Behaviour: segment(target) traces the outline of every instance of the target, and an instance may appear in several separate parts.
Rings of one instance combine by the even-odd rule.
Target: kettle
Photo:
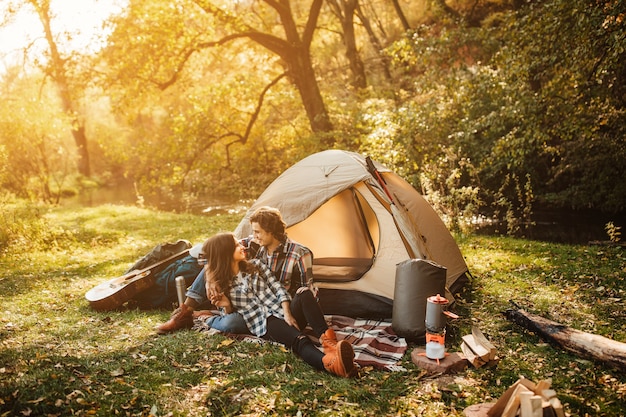
[[[427,331],[438,333],[444,329],[446,325],[446,320],[445,316],[455,319],[459,318],[459,316],[449,311],[445,310],[449,303],[447,299],[439,294],[427,298],[426,314],[425,323]]]

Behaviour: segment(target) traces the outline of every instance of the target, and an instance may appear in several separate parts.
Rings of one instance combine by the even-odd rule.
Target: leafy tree
[[[67,132],[71,122],[61,109],[58,96],[48,89],[39,90],[43,76],[20,77],[18,69],[13,67],[5,76],[2,88],[3,99],[0,103],[0,153],[4,163],[0,183],[3,189],[23,198],[37,199],[52,203],[58,203],[63,189],[73,175],[70,161],[75,157],[71,141]]]
[[[308,11],[292,10],[290,1],[266,1],[221,5],[217,2],[181,0],[175,3],[130,1],[126,19],[115,20],[117,28],[112,36],[108,54],[110,67],[116,67],[127,81],[134,77],[135,82],[146,81],[163,90],[175,83],[183,70],[194,56],[205,50],[231,44],[237,50],[245,40],[252,42],[252,51],[257,52],[260,45],[273,59],[273,65],[267,67],[270,79],[268,88],[286,76],[293,84],[299,93],[313,132],[331,132],[332,126],[316,78],[310,54],[311,44],[323,1],[319,0],[312,1]],[[241,141],[245,143],[247,136],[243,131]],[[259,90],[260,99],[267,88]],[[123,74],[131,68],[132,72]],[[297,31],[302,26],[302,32]]]
[[[520,11],[504,33],[503,41],[510,45],[515,34],[517,48],[502,48],[493,62],[502,69],[503,81],[510,87],[507,92],[512,104],[502,108],[501,115],[506,111],[517,116],[508,134],[507,146],[497,146],[489,156],[501,160],[508,158],[518,174],[530,173],[544,202],[564,207],[583,208],[598,208],[608,211],[619,211],[625,208],[626,187],[615,183],[613,179],[623,177],[626,172],[622,161],[626,155],[624,128],[624,91],[625,56],[624,45],[626,27],[621,19],[626,11],[622,2],[591,3],[587,1],[568,1],[556,0],[538,7],[533,5]]]
[[[136,2],[122,19],[129,22],[129,26],[121,26],[111,36],[112,46],[103,51],[107,64],[101,66],[108,74],[108,87],[114,99],[114,108],[132,127],[126,134],[127,146],[116,149],[103,143],[109,155],[118,159],[125,166],[126,176],[135,180],[141,193],[147,196],[158,194],[161,198],[179,196],[182,191],[190,195],[211,193],[241,196],[255,194],[284,167],[292,146],[277,139],[283,137],[308,135],[310,131],[295,98],[280,74],[268,81],[267,72],[274,64],[267,51],[260,47],[252,48],[239,42],[231,48],[207,48],[190,56],[181,71],[176,74],[176,82],[168,83],[168,59],[178,54],[190,39],[179,39],[176,34],[182,37],[189,17],[208,30],[212,27],[204,12],[197,7],[198,17],[186,10],[175,10],[168,14],[158,12],[158,4]],[[131,53],[118,45],[132,46],[132,40],[146,35],[145,46]],[[153,28],[147,35],[145,26]]]
[[[625,158],[624,133],[624,95],[615,92],[624,90],[624,77],[624,8],[621,2],[554,1],[531,3],[524,7],[491,14],[478,27],[425,25],[416,29],[411,36],[387,49],[390,55],[406,75],[403,84],[411,98],[404,103],[404,112],[400,124],[407,133],[398,135],[398,141],[404,143],[419,168],[441,156],[440,146],[457,148],[478,170],[478,176],[466,178],[465,186],[480,186],[483,201],[490,202],[495,207],[502,196],[519,204],[533,204],[527,199],[518,197],[520,187],[504,187],[509,177],[533,186],[524,192],[545,207],[597,208],[608,211],[624,210],[626,188],[614,179],[624,177],[624,164],[618,163]],[[526,214],[525,208],[517,207],[516,212]]]
[[[85,176],[90,176],[90,165],[87,135],[85,131],[84,120],[80,115],[77,96],[82,91],[82,87],[77,83],[77,79],[72,76],[71,61],[61,53],[51,26],[52,16],[50,8],[50,0],[26,0],[35,10],[43,27],[44,36],[48,46],[47,52],[48,60],[43,66],[44,71],[56,85],[63,111],[72,119],[71,132],[74,139],[77,151],[77,165],[79,173]]]

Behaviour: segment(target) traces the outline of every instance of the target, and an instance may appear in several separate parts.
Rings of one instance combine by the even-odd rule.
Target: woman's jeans
[[[211,316],[204,322],[210,327],[225,333],[242,334],[250,334],[246,324],[241,314],[236,312],[228,314]]]

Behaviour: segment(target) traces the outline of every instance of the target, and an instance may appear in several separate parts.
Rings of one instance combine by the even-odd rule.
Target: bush
[[[22,247],[24,248],[33,244],[38,245],[43,240],[43,236],[47,233],[47,229],[45,221],[42,216],[44,211],[43,206],[20,200],[10,202],[0,202],[2,208],[0,218],[0,251],[4,252],[11,246]]]

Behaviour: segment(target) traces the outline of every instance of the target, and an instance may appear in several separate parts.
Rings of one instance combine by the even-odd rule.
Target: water
[[[529,239],[559,243],[578,244],[587,244],[590,242],[611,240],[605,228],[607,223],[611,222],[623,231],[626,225],[626,213],[612,215],[608,214],[590,211],[580,212],[563,210],[539,211],[532,214],[532,224],[526,226],[518,235]],[[477,233],[485,235],[506,235],[506,224],[495,222],[490,224],[483,224],[478,226]]]
[[[193,200],[189,199],[158,196],[152,197],[138,197],[132,185],[112,188],[105,188],[86,190],[74,197],[62,200],[62,205],[70,207],[94,207],[105,204],[134,205],[154,208],[158,210],[182,213],[188,213],[200,215],[212,215],[232,213],[245,213],[253,200],[242,200],[236,201],[231,198],[216,196],[195,197]]]

